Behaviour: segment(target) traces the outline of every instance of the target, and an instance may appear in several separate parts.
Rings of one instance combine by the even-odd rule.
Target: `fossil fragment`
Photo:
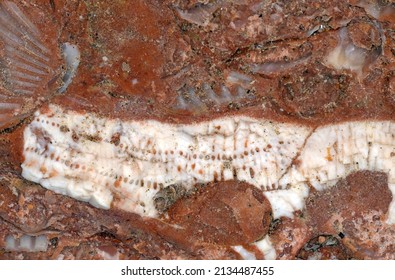
[[[384,42],[383,38],[379,39],[380,37],[379,31],[380,27],[367,24],[364,26],[370,26],[371,31],[366,31],[363,35],[365,41],[371,42],[371,45],[367,46],[358,41],[354,40],[350,38],[349,31],[350,28],[343,27],[339,32],[339,37],[340,39],[337,47],[330,52],[327,57],[327,63],[337,69],[348,69],[354,71],[360,76],[365,72],[367,72],[367,68],[376,61],[376,60],[381,54]]]
[[[388,20],[394,22],[395,7],[393,2],[392,1],[370,0],[354,0],[350,1],[357,6],[361,7],[365,9],[366,13],[375,18],[378,19]]]
[[[150,121],[124,121],[101,118],[94,115],[63,111],[60,107],[50,106],[46,112],[37,112],[34,121],[26,128],[24,136],[24,152],[23,175],[26,179],[39,183],[45,187],[107,209],[113,206],[145,216],[158,217],[158,212],[154,202],[161,189],[177,184],[188,190],[195,184],[238,179],[247,182],[261,189],[272,205],[274,218],[285,216],[292,217],[293,211],[303,209],[304,200],[308,193],[308,183],[318,190],[333,186],[338,180],[355,171],[362,170],[382,171],[388,174],[390,191],[395,192],[395,156],[395,125],[389,121],[362,121],[330,125],[314,129],[307,127],[242,117],[219,119],[194,125],[173,125]],[[393,202],[387,217],[390,223],[395,222]],[[119,135],[119,144],[112,141],[113,135]],[[66,125],[70,131],[60,130]],[[89,135],[96,135],[94,142]]]
[[[65,43],[62,48],[62,49],[66,63],[66,72],[64,75],[62,80],[64,84],[62,86],[59,90],[60,93],[63,93],[65,91],[72,81],[72,80],[76,73],[78,66],[80,62],[80,53],[77,47],[68,43]]]
[[[23,235],[19,238],[16,238],[11,235],[10,235],[6,237],[6,244],[5,249],[8,251],[18,251],[35,252],[46,251],[48,247],[48,240],[46,236],[45,235],[33,236],[27,235]]]
[[[58,62],[58,58],[60,51],[57,47],[54,38],[49,39],[45,38],[39,29],[22,11],[14,2],[8,1],[3,1],[0,5],[0,35],[1,43],[0,74],[1,80],[0,85],[8,91],[0,93],[0,102],[1,106],[0,119],[0,129],[10,127],[20,120],[32,114],[37,106],[44,101],[55,94],[58,87],[60,92],[64,92],[71,81],[78,66],[79,58],[79,53],[77,47],[68,43],[65,43],[62,50],[64,54],[67,69],[62,78],[64,84],[60,85],[58,78],[62,76],[61,66]]]
[[[196,24],[200,26],[207,26],[209,23],[213,13],[217,10],[224,1],[222,0],[217,0],[213,2],[215,3],[203,4],[198,4],[194,7],[188,10],[182,10],[178,8],[176,9],[178,13],[179,16],[183,19],[191,23]]]
[[[235,71],[231,71],[224,76],[225,82],[214,88],[207,82],[202,83],[201,87],[198,89],[191,86],[183,86],[178,92],[175,109],[190,110],[198,110],[207,111],[207,109],[213,106],[217,106],[217,107],[229,105],[231,103],[241,103],[255,98],[253,87],[254,81],[252,78],[244,74]]]

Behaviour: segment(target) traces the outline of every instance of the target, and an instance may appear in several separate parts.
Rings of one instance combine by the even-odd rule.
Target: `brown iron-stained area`
[[[57,44],[47,46],[56,53],[63,42],[75,43],[81,52],[81,61],[76,77],[64,94],[52,94],[51,102],[70,109],[96,113],[105,117],[127,119],[153,119],[173,123],[191,123],[226,115],[244,114],[250,116],[314,126],[348,120],[375,119],[395,120],[395,6],[387,1],[278,1],[234,0],[230,1],[166,0],[103,1],[91,0],[35,0],[21,3],[19,7],[26,12],[49,41],[56,39]],[[305,210],[295,213],[294,218],[272,219],[270,204],[262,194],[246,183],[234,181],[195,186],[195,190],[168,205],[161,221],[123,212],[101,210],[27,182],[20,177],[22,129],[29,121],[29,117],[13,128],[2,131],[0,139],[0,259],[95,259],[108,258],[131,259],[232,259],[242,257],[230,247],[242,244],[248,249],[249,244],[269,234],[279,259],[304,259],[395,258],[395,227],[385,224],[385,215],[392,198],[385,174],[360,171],[351,175],[329,190],[321,192],[310,191]],[[359,72],[344,68],[337,69],[326,60],[329,53],[338,46],[342,29],[348,34],[347,41],[364,52],[366,58]],[[5,249],[6,236],[12,235],[16,238],[25,235],[47,235],[49,243],[47,252],[12,252]],[[230,93],[230,98],[219,98],[224,85]],[[33,108],[47,105],[49,99],[29,105]],[[204,17],[195,15],[199,9],[205,9]],[[46,90],[52,91],[57,85],[50,84]],[[60,64],[61,57],[54,57],[54,63]],[[372,8],[379,12],[372,16]]]

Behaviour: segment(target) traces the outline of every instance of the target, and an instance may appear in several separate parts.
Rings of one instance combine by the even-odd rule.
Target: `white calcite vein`
[[[271,203],[274,218],[285,216],[291,217],[294,211],[303,209],[310,185],[319,191],[332,186],[340,179],[355,171],[362,170],[382,171],[388,174],[389,188],[395,194],[395,123],[390,121],[370,121],[348,122],[314,128],[304,126],[243,117],[228,117],[195,124],[167,124],[152,120],[136,121],[124,121],[99,117],[93,114],[82,114],[70,111],[63,111],[60,107],[52,105],[44,112],[36,112],[34,121],[26,127],[24,134],[24,148],[23,177],[54,191],[84,201],[89,201],[92,205],[106,209],[115,207],[149,217],[158,217],[159,213],[155,206],[155,197],[160,190],[174,184],[190,190],[196,183],[207,183],[215,181],[234,180],[244,181],[260,189]],[[388,222],[395,223],[395,203],[392,201],[388,215]]]

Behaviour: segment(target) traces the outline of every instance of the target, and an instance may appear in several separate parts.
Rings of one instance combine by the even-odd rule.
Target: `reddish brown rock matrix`
[[[387,1],[260,1],[256,0],[208,1],[187,0],[86,1],[35,1],[17,3],[44,35],[42,39],[49,51],[53,76],[45,80],[36,99],[24,98],[26,114],[51,102],[70,109],[96,113],[104,117],[127,119],[153,119],[173,123],[191,123],[222,116],[243,115],[314,126],[351,120],[395,120],[395,6]],[[2,130],[0,139],[0,259],[237,259],[243,257],[232,248],[238,244],[251,251],[250,244],[268,234],[279,259],[394,259],[394,227],[385,223],[385,214],[392,199],[385,173],[364,172],[352,174],[332,188],[323,192],[310,191],[305,209],[296,213],[293,218],[272,219],[270,206],[267,200],[251,186],[242,182],[232,181],[195,186],[194,190],[179,199],[168,194],[165,199],[172,199],[163,214],[162,221],[119,211],[97,209],[87,204],[53,193],[20,177],[22,129],[31,121],[28,115]],[[77,45],[82,55],[77,74],[64,94],[56,94],[59,84],[55,78],[64,72],[60,46],[66,42]],[[45,236],[46,250],[35,252],[40,236]],[[0,94],[10,91],[4,77],[1,81]],[[31,252],[20,244],[22,239],[29,241]],[[255,251],[255,257],[262,258],[262,254]]]

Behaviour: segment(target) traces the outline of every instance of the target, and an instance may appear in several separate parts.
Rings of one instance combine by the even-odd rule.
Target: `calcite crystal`
[[[7,1],[0,2],[0,227],[0,258],[83,259],[300,259],[351,258],[394,259],[395,221],[395,85],[395,5],[385,1],[307,1],[215,0],[57,1]]]

